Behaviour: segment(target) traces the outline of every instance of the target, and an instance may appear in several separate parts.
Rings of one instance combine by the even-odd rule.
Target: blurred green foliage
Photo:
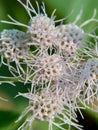
[[[31,85],[27,85],[25,86],[21,83],[16,83],[16,86],[13,86],[9,84],[4,84],[0,85],[0,96],[1,96],[10,100],[9,101],[4,103],[1,103],[5,101],[0,101],[0,130],[16,130],[19,124],[16,124],[14,123],[17,118],[26,106],[27,106],[28,102],[26,99],[20,97],[16,98],[13,97],[19,93],[17,92],[26,92],[30,86]],[[65,24],[66,23],[74,21],[79,12],[80,12],[81,8],[83,8],[83,13],[81,18],[77,24],[81,24],[84,21],[92,16],[95,8],[98,10],[98,0],[43,0],[44,4],[45,2],[47,14],[50,16],[55,8],[56,10],[56,19],[61,19],[65,17],[69,16],[68,19],[65,20]],[[29,15],[28,17],[27,13],[23,7],[21,6],[17,0],[0,0],[0,20],[8,20],[10,19],[6,16],[9,14],[14,18],[21,22],[25,24],[28,24],[29,20]],[[84,118],[86,114],[87,120],[93,119],[90,125],[91,126],[92,125],[96,126],[95,129],[96,130],[98,129],[98,116],[94,116],[97,115],[98,115],[98,113],[93,113],[93,115],[91,111],[84,113]],[[47,123],[46,123],[35,121],[33,125],[34,130],[46,130],[47,128]],[[9,29],[16,28],[25,31],[26,29],[22,27],[19,27],[14,25],[10,25],[2,23],[0,23],[0,31],[2,31],[4,29]],[[4,67],[0,68],[0,75],[5,75],[9,76],[10,75],[8,70],[7,67],[2,66]],[[88,31],[98,25],[97,23],[92,23],[83,28],[87,31]],[[35,0],[31,0],[31,1],[36,9]],[[88,123],[88,128],[86,127],[85,126],[84,130],[90,130],[89,124]],[[41,4],[42,0],[38,0],[39,4]],[[54,128],[54,130],[59,130],[56,128]],[[74,12],[71,14],[72,10]],[[98,18],[98,13],[96,17]],[[24,2],[26,1],[24,0],[23,0]],[[74,128],[71,129],[74,130]]]

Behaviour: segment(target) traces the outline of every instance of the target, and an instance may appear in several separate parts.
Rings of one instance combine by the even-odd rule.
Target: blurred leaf
[[[85,110],[81,110],[83,117],[84,118],[81,117],[79,113],[77,113],[77,117],[79,122],[79,124],[83,126],[83,130],[97,130],[98,128],[98,112],[95,112],[89,109],[83,109]]]
[[[3,93],[5,92],[0,91],[0,97],[4,99],[5,100],[0,99],[0,110],[12,110],[14,107],[14,103],[10,98],[8,95],[9,94]]]
[[[17,118],[18,118],[19,114],[13,111],[0,111],[0,130],[16,130],[14,129],[9,129],[7,128],[11,127],[9,128],[14,127],[14,123]]]

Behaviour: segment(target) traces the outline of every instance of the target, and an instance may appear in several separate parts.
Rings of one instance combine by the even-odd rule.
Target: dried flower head
[[[45,81],[45,83],[49,82],[51,84],[52,81],[56,81],[59,80],[62,75],[63,75],[64,71],[64,62],[61,56],[57,55],[58,54],[48,55],[46,53],[46,55],[38,57],[37,56],[34,60],[32,59],[31,59],[27,61],[29,66],[31,69],[32,70],[35,72],[31,73],[33,72],[29,73],[29,76],[28,74],[27,79],[31,81],[36,83],[37,84],[41,83],[42,85]]]
[[[32,40],[35,44],[36,45],[40,47],[41,48],[47,47],[51,47],[52,46],[54,42],[54,38],[56,33],[55,32],[55,25],[54,21],[50,18],[46,16],[42,15],[38,15],[34,17],[33,17],[31,21],[30,20],[30,25],[28,26],[30,26],[28,30],[28,32],[31,36]]]
[[[25,122],[22,126],[20,126],[19,130],[25,127],[25,128],[28,127],[30,128],[28,129],[32,129],[32,123],[34,119],[38,119],[42,121],[48,121],[49,123],[49,130],[52,130],[52,125],[55,125],[56,126],[62,130],[64,130],[63,126],[63,122],[64,124],[68,124],[80,129],[81,129],[79,125],[75,123],[76,119],[75,119],[76,117],[73,112],[72,114],[71,111],[69,111],[64,107],[65,101],[67,105],[67,100],[64,100],[63,95],[59,93],[61,92],[59,88],[58,94],[55,90],[49,89],[45,88],[41,90],[41,91],[34,94],[28,93],[24,94],[20,93],[18,94],[29,99],[30,103],[28,108],[26,109],[25,113],[26,115],[29,111],[30,113],[30,114],[26,121]],[[23,115],[21,115],[18,121],[22,119],[24,115],[24,112]],[[55,121],[55,118],[57,118],[61,121],[57,122]],[[70,120],[69,118],[70,116]]]
[[[6,59],[10,59],[10,61],[14,61],[19,59],[23,59],[25,56],[28,50],[28,47],[26,43],[27,41],[27,37],[25,33],[16,29],[11,29],[13,30],[3,30],[1,33],[1,45],[3,50],[3,54]]]
[[[93,59],[89,59],[85,64],[84,62],[83,69],[81,75],[82,84],[81,85],[82,89],[81,87],[81,93],[84,103],[86,102],[87,104],[91,104],[93,107],[95,99],[97,102],[98,100],[98,59],[94,58]]]
[[[14,77],[18,76],[25,75],[25,72],[22,66],[20,65],[25,64],[24,62],[24,60],[28,54],[29,52],[29,48],[28,44],[27,44],[29,40],[29,36],[25,33],[21,31],[16,29],[12,29],[10,30],[4,29],[1,33],[0,43],[1,45],[2,51],[1,56],[2,60],[1,58],[1,64],[7,65],[9,70]],[[6,58],[6,61],[2,59]],[[15,65],[11,64],[14,63],[15,63]]]
[[[84,32],[81,28],[74,24],[65,24],[67,25],[63,25],[57,26],[57,30],[58,32],[56,45],[58,46],[60,50],[62,49],[64,51],[68,53],[72,53],[76,52],[76,51],[79,46],[79,44],[81,44],[83,38]]]
[[[81,72],[82,74],[80,64],[74,63],[71,65],[68,63],[65,67],[65,71],[61,77],[58,81],[59,82],[55,82],[54,86],[57,88],[62,89],[62,93],[64,93],[63,96],[64,94],[64,98],[65,98],[71,102],[74,102],[75,99],[79,98],[79,97],[81,90],[81,85],[80,85],[82,82],[83,81],[79,79],[81,79]]]

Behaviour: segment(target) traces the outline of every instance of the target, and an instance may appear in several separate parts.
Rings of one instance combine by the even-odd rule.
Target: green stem
[[[7,82],[17,82],[19,79],[19,77],[10,77],[0,76],[0,81],[1,83],[4,82],[2,83]]]

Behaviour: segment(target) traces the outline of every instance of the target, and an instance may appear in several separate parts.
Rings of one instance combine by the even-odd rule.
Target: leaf
[[[14,127],[15,123],[15,121],[18,117],[20,115],[16,112],[12,111],[2,111],[4,110],[0,111],[0,130],[4,130],[2,129],[7,130],[8,130],[8,127],[11,127],[9,128]],[[16,130],[14,129],[9,129],[12,130]]]

